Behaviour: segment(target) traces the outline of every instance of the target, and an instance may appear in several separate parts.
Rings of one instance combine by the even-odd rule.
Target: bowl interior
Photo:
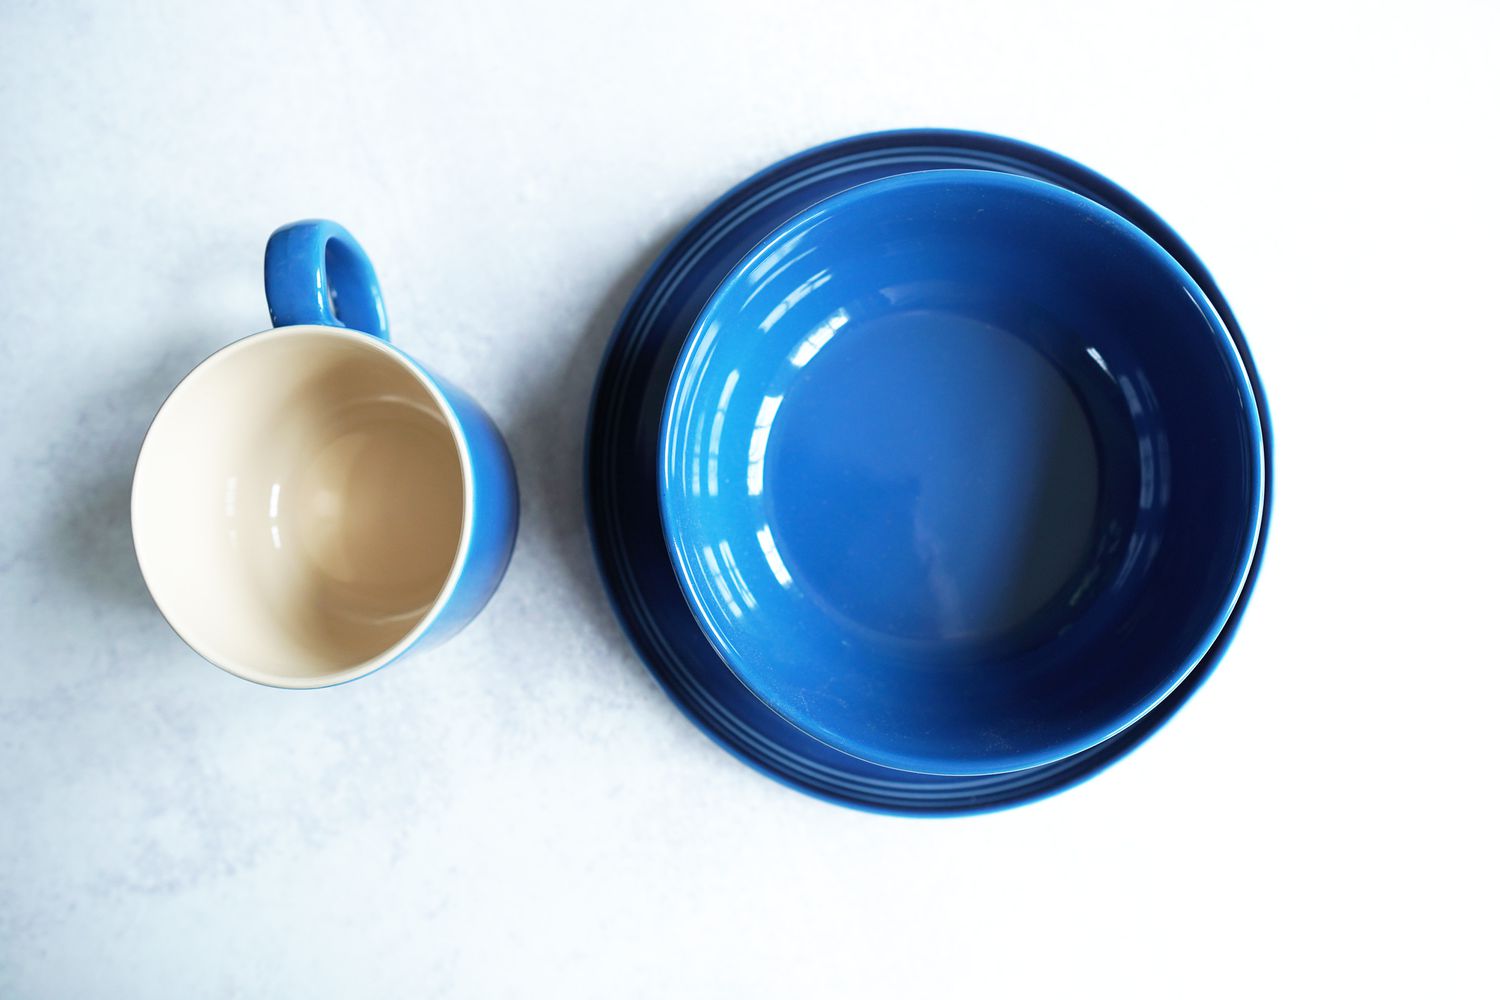
[[[704,630],[726,662],[759,697],[805,732],[869,761],[928,773],[993,774],[1054,761],[1098,742],[1150,710],[1190,669],[1219,630],[1243,582],[1260,516],[1261,440],[1250,387],[1226,331],[1191,279],[1163,250],[1127,222],[1091,202],[1043,182],[991,172],[944,170],[874,181],[817,205],[770,236],[729,276],[702,313],[679,358],[662,421],[659,478],[664,529],[680,583]]]
[[[133,489],[132,520],[138,557],[151,592],[167,619],[189,644],[215,663],[251,679],[288,686],[312,686],[356,675],[415,635],[438,600],[457,561],[465,511],[465,483],[458,446],[436,394],[389,348],[365,334],[318,327],[288,327],[246,339],[216,354],[188,376],[163,406],[144,442]]]

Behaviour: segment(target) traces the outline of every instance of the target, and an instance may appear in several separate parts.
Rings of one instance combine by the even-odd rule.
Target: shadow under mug
[[[152,597],[173,629],[204,658],[242,678],[282,688],[316,688],[363,677],[417,647],[430,647],[458,632],[485,606],[506,569],[516,537],[519,503],[513,463],[498,429],[477,402],[390,344],[380,284],[363,249],[343,227],[325,220],[305,220],[278,228],[266,245],[264,282],[274,328],[225,346],[189,373],[164,402],[144,440],[134,476],[131,519],[137,559]]]

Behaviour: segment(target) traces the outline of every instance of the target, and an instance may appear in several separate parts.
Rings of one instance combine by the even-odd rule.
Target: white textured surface
[[[1197,5],[653,4],[25,4],[0,4],[0,358],[0,997],[783,996],[1288,992],[1494,995],[1494,755],[1495,455],[1495,8],[1492,4]],[[583,415],[600,346],[626,294],[662,241],[708,199],[749,171],[812,143],[873,127],[943,123],[1014,134],[1068,153],[1116,178],[1162,212],[1210,262],[1246,327],[1268,383],[1279,433],[1278,505],[1269,563],[1238,643],[1213,681],[1159,738],[1098,781],[1021,811],[946,823],[877,818],[822,805],[761,778],[711,745],[658,693],[610,617],[588,553],[578,489]],[[524,485],[523,533],[509,579],[474,628],[437,653],[326,693],[255,688],[200,663],[153,613],[135,567],[126,523],[130,465],[152,411],[181,374],[218,345],[267,325],[258,277],[263,239],[281,221],[322,214],[350,225],[378,263],[399,342],[483,399],[512,440]]]

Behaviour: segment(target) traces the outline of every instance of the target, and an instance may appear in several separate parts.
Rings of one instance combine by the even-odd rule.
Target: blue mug
[[[485,606],[505,572],[516,537],[519,505],[514,465],[501,435],[480,404],[391,344],[379,283],[363,249],[343,227],[325,220],[306,220],[281,227],[268,239],[264,282],[274,328],[235,342],[208,358],[183,379],[160,408],[143,442],[132,486],[132,529],[138,561],[151,595],[172,628],[203,657],[241,678],[284,688],[319,688],[360,678],[417,648],[428,648],[459,631]]]
[[[660,513],[674,571],[703,633],[739,680],[788,723],[839,751],[889,768],[935,775],[994,775],[1047,765],[1098,745],[1145,715],[1187,677],[1220,633],[1245,586],[1265,503],[1263,433],[1250,380],[1230,335],[1194,280],[1162,247],[1120,215],[1058,186],[1005,172],[947,169],[898,175],[858,186],[814,205],[770,234],[724,279],[689,331],[668,386],[657,455]]]

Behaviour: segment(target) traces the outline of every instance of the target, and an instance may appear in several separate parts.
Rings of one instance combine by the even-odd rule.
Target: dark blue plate
[[[1260,565],[1270,507],[1270,432],[1263,390],[1238,326],[1207,270],[1163,221],[1117,185],[1065,158],[1023,143],[983,134],[943,130],[914,130],[858,136],[806,151],[772,166],[728,193],[687,226],[649,271],[624,312],[605,353],[593,402],[586,453],[586,487],[591,531],[602,576],[627,634],[664,689],[705,732],[744,761],[792,787],[841,804],[899,814],[958,814],[1013,806],[1059,791],[1099,772],[1141,742],[1172,715],[1209,674],[1231,640]],[[1145,717],[1103,742],[1062,760],[1005,774],[973,776],[930,775],[884,767],[838,752],[793,727],[755,697],[726,667],[703,634],[678,586],[663,536],[657,497],[656,460],[662,405],[678,352],[700,312],[724,277],[764,236],[817,202],[867,181],[911,172],[954,167],[1003,171],[1054,183],[1112,210],[1145,231],[1190,274],[1229,331],[1248,374],[1264,432],[1265,471],[1261,529],[1246,583],[1222,631],[1192,673]]]

